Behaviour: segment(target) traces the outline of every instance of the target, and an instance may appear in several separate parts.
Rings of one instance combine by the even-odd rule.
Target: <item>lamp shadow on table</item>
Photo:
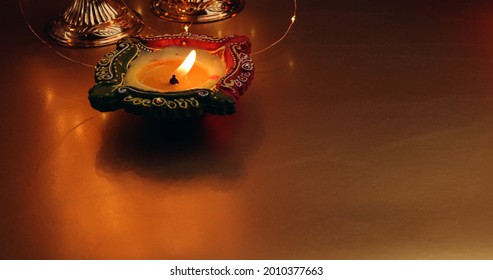
[[[199,177],[208,176],[215,176],[224,179],[236,179],[241,176],[244,171],[245,160],[253,154],[261,142],[264,134],[258,110],[255,106],[244,106],[236,114],[227,116],[205,115],[197,118],[172,120],[159,120],[120,112],[112,113],[102,130],[102,144],[96,159],[96,168],[104,173],[111,174],[127,171],[131,171],[140,176],[153,180],[188,180]]]

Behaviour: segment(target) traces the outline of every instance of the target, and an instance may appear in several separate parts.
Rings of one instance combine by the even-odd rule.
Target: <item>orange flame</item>
[[[180,66],[176,69],[175,73],[177,77],[182,78],[186,77],[186,76],[189,72],[193,66],[196,59],[196,51],[194,50],[192,50],[185,59]]]

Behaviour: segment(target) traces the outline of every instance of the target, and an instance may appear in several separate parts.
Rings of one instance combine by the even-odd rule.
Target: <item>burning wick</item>
[[[169,81],[170,84],[174,85],[179,83],[179,81],[176,77],[176,75],[172,75],[171,79]]]
[[[174,76],[173,74],[169,82],[170,84],[174,85],[179,83],[179,79],[183,80],[186,79],[187,75],[193,66],[196,59],[196,51],[192,50],[187,56],[180,66],[176,69]]]

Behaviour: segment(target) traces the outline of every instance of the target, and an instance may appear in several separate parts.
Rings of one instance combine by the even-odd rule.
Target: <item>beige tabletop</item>
[[[260,51],[280,38],[291,21],[293,1],[246,0],[245,9],[233,19],[190,27],[190,32],[215,36],[235,34],[250,36],[256,70],[253,84],[240,100],[238,113],[230,116],[209,115],[193,120],[162,122],[118,111],[104,114],[92,109],[86,96],[93,83],[94,69],[62,58],[55,51],[83,63],[93,65],[114,46],[92,49],[49,48],[28,30],[16,0],[1,2],[2,42],[0,125],[0,258],[9,259],[493,259],[493,3],[475,0],[433,1],[329,1],[299,0],[296,24],[285,39],[268,50]],[[69,1],[44,1],[22,0],[25,17],[43,39],[45,25],[65,8]],[[182,25],[161,21],[150,12],[148,0],[132,0],[128,4],[142,15],[148,26],[161,33],[178,33]]]

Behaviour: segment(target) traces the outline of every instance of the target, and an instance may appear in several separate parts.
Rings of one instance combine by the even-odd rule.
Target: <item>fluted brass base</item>
[[[163,19],[177,22],[188,23],[203,23],[222,20],[229,18],[239,13],[243,8],[245,4],[245,0],[152,0],[151,5],[151,9],[155,15]]]
[[[48,29],[49,35],[60,45],[72,47],[95,47],[107,45],[115,43],[122,38],[139,32],[142,28],[142,23],[135,12],[129,10],[121,0],[73,0],[72,4],[66,9],[64,13],[50,22]]]

